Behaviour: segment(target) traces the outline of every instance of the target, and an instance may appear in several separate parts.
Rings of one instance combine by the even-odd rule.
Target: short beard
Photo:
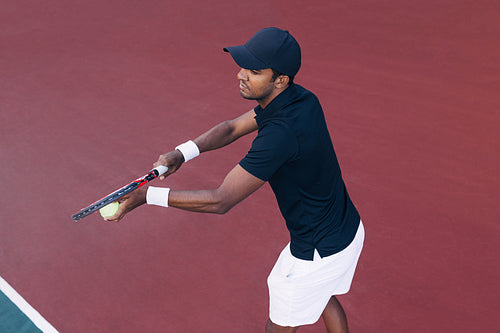
[[[240,96],[247,100],[251,100],[260,101],[265,99],[271,95],[272,91],[272,89],[258,96],[248,96],[244,95],[240,90]]]

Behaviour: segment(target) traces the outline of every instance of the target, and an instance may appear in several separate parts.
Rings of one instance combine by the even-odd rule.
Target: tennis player
[[[162,178],[177,171],[182,164],[204,152],[220,148],[249,133],[258,131],[249,151],[227,175],[218,189],[211,190],[181,191],[155,187],[141,188],[125,197],[117,214],[108,220],[117,221],[134,208],[145,203],[167,207],[174,207],[190,211],[223,214],[262,186],[265,182],[269,182],[290,233],[290,242],[285,246],[268,278],[270,309],[266,332],[295,332],[299,326],[315,323],[322,316],[328,332],[348,332],[345,312],[335,296],[348,293],[364,241],[364,230],[360,217],[347,192],[327,127],[321,105],[314,94],[294,82],[294,78],[301,65],[301,51],[298,43],[289,32],[276,28],[266,28],[256,33],[245,45],[224,48],[241,68],[237,75],[241,97],[258,102],[256,107],[234,119],[222,122],[195,139],[187,142],[160,156],[154,166],[165,165],[170,169]]]

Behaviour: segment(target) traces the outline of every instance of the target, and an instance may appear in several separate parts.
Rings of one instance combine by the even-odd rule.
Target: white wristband
[[[200,152],[198,146],[191,140],[188,141],[176,147],[175,149],[179,150],[183,155],[185,160],[184,162],[186,162],[200,155]]]
[[[154,187],[150,186],[147,191],[146,197],[146,201],[148,205],[156,205],[164,207],[168,207],[168,200],[169,196],[170,188],[168,188]]]

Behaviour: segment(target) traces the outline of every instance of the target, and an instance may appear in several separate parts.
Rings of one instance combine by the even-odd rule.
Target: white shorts
[[[356,267],[363,245],[365,233],[363,225],[360,221],[360,225],[353,241],[347,248],[340,252],[327,257],[321,258],[315,249],[314,261],[302,260],[294,257],[291,253],[289,243],[284,249],[280,255],[268,278],[268,283],[270,299],[270,320],[277,325],[296,327],[315,323],[320,317],[332,295],[344,294],[349,291]]]

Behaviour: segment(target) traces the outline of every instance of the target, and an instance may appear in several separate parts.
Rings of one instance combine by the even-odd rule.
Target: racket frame
[[[168,171],[168,167],[164,166],[160,166],[153,169],[147,174],[135,180],[127,185],[122,187],[117,190],[98,200],[88,206],[84,208],[72,215],[73,222],[76,222],[113,202],[153,180]]]

